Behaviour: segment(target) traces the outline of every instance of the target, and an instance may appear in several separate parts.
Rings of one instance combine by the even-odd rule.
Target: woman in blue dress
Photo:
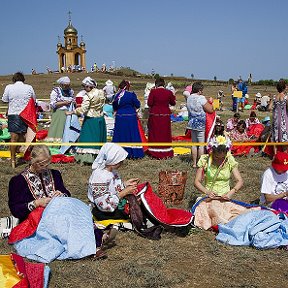
[[[115,96],[113,103],[113,108],[115,112],[115,124],[114,133],[113,137],[112,142],[119,143],[128,143],[141,142],[141,139],[138,126],[137,112],[136,110],[140,108],[140,102],[137,97],[135,93],[129,91],[130,85],[129,81],[123,80],[119,85],[119,90]],[[125,146],[123,147],[128,153],[128,158],[140,158],[144,157],[144,152],[142,146]]]

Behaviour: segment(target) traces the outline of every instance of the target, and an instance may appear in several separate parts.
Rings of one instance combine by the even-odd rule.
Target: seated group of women
[[[140,179],[134,178],[123,182],[117,171],[129,154],[121,147],[114,143],[105,143],[101,149],[92,166],[92,173],[89,179],[88,192],[88,197],[91,208],[91,215],[100,220],[107,219],[129,219],[129,214],[124,208],[129,195],[134,195]],[[45,145],[32,147],[31,164],[22,172],[10,180],[9,187],[9,207],[12,214],[22,222],[27,218],[30,213],[38,207],[45,207],[56,197],[70,197],[71,193],[65,188],[60,172],[56,170],[48,168],[51,158],[49,149]],[[210,200],[229,201],[242,187],[243,181],[238,168],[238,164],[230,153],[231,145],[230,139],[220,135],[212,138],[207,147],[208,154],[202,155],[199,161],[195,179],[195,187]],[[265,171],[262,178],[260,203],[288,213],[288,154],[284,152],[277,152],[270,167]],[[103,257],[101,247],[104,238],[109,240],[109,234],[103,236],[103,232],[96,228],[94,229],[98,256]],[[230,187],[231,176],[235,177],[234,186]]]

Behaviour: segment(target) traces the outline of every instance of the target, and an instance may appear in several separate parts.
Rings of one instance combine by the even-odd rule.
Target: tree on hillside
[[[194,78],[194,74],[192,72],[191,77],[193,80]]]

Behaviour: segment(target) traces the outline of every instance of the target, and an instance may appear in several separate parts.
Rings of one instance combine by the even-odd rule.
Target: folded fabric
[[[14,228],[13,228],[9,237],[8,242],[10,244],[12,244],[25,238],[32,236],[36,231],[44,211],[44,207],[37,207],[36,209],[31,212],[28,216],[28,218],[19,224]]]
[[[241,214],[246,213],[252,210],[260,210],[262,207],[254,207],[249,206],[249,207],[239,204],[242,202],[235,203],[235,202],[220,200],[213,200],[207,197],[197,204],[197,206],[194,210],[194,215],[195,219],[194,221],[194,225],[200,228],[207,230],[216,225],[220,224],[225,224],[234,218]]]
[[[36,139],[38,140],[42,140],[46,138],[48,134],[48,130],[42,129],[44,130],[41,130],[37,131],[36,135]]]
[[[48,287],[48,283],[50,274],[50,268],[46,265],[38,263],[31,263],[26,261],[19,255],[13,253],[10,255],[0,255],[0,287],[4,287],[9,288],[11,287],[16,288],[44,288]]]
[[[43,214],[36,231],[33,235],[13,243],[17,253],[24,257],[44,263],[48,263],[56,259],[62,260],[65,259],[79,259],[96,253],[96,245],[92,217],[89,206],[77,199],[69,197],[57,197],[52,199],[48,205],[44,210]]]
[[[215,239],[226,244],[235,245],[253,246],[260,249],[275,248],[288,245],[288,220],[286,215],[282,213],[276,215],[273,211],[267,210],[263,210],[259,211],[254,211],[241,215],[224,225],[219,225],[219,233]]]
[[[68,115],[66,118],[62,140],[63,143],[72,143],[76,142],[79,137],[81,129],[81,126],[77,115],[73,114],[72,115]],[[61,154],[65,154],[70,148],[72,146],[64,146],[62,145],[59,150]],[[69,108],[69,112],[70,111],[74,110],[74,106],[71,104]]]
[[[180,227],[184,227],[188,225],[192,222],[193,218],[193,214],[190,212],[182,209],[168,208],[166,207],[161,198],[154,193],[150,184],[148,183],[145,183],[138,185],[138,191],[135,195],[140,197],[141,201],[144,206],[146,210],[150,215],[153,218],[161,224],[169,226]]]

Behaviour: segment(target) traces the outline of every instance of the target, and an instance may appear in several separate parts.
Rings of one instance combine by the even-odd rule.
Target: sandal
[[[109,246],[115,244],[115,240],[118,230],[114,228],[110,228],[108,232],[105,232],[102,239],[103,239],[102,241],[102,245],[105,246]]]
[[[92,255],[92,257],[94,260],[98,260],[105,259],[108,257],[106,253],[101,249],[100,249],[96,251],[96,254]]]

